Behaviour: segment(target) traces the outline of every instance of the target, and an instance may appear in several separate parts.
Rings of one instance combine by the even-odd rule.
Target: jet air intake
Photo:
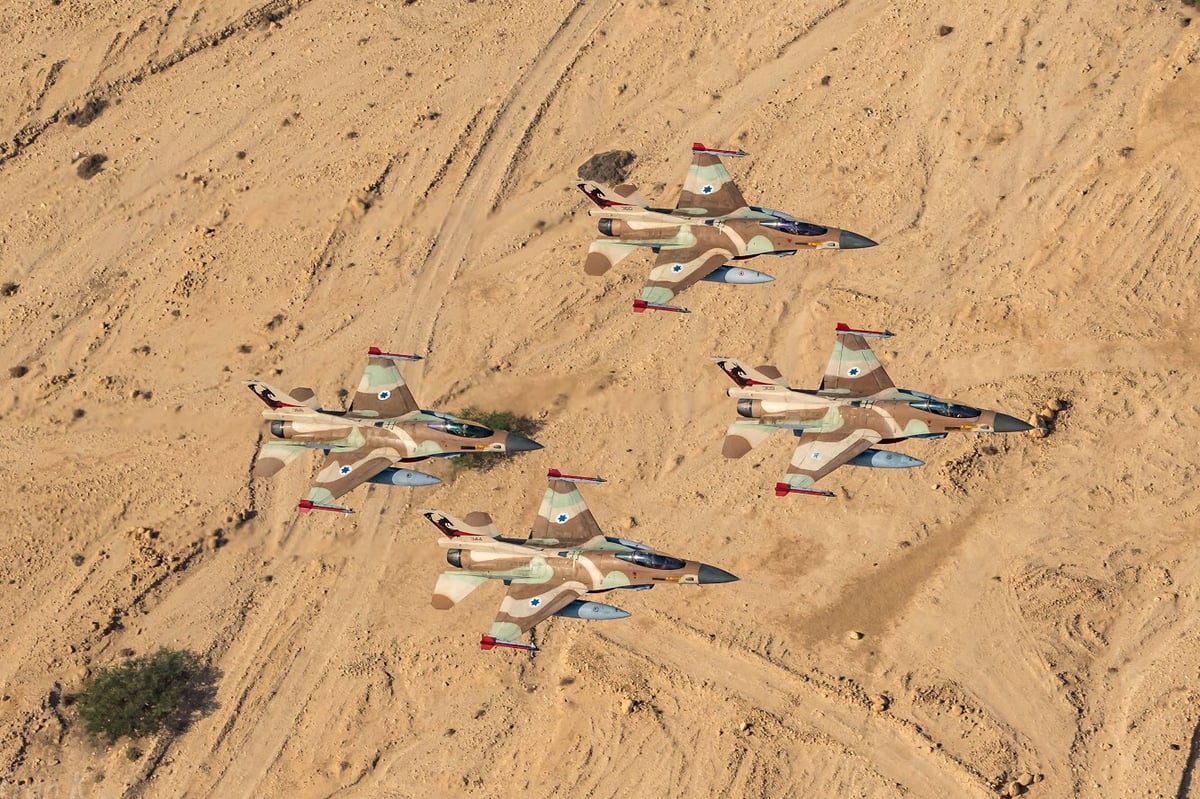
[[[270,421],[270,431],[272,435],[278,438],[288,438],[286,423],[282,420],[275,419]]]
[[[463,550],[456,548],[447,549],[446,559],[449,564],[457,568],[462,568],[461,555]]]
[[[614,236],[613,225],[614,220],[610,218],[601,218],[598,222],[598,229],[601,234],[605,236]]]

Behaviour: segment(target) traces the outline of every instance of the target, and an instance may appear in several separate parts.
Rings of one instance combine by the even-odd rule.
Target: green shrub
[[[536,420],[507,411],[489,411],[473,406],[468,406],[454,414],[461,418],[487,427],[493,430],[504,430],[529,437],[537,433],[541,426]],[[452,463],[456,469],[464,468],[485,471],[493,467],[500,461],[501,457],[493,453],[475,453],[453,458]]]
[[[211,669],[201,667],[193,654],[160,647],[157,652],[99,670],[88,679],[74,698],[74,705],[87,733],[92,736],[104,736],[111,742],[123,736],[138,737],[158,732],[164,728],[182,732],[194,713],[212,706],[214,676]]]

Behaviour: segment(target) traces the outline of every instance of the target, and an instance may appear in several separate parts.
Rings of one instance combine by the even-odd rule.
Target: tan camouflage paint
[[[456,570],[441,573],[435,586],[431,603],[438,609],[450,609],[487,579],[501,580],[510,584],[496,617],[484,640],[494,639],[493,644],[532,648],[529,644],[517,643],[514,639],[588,593],[663,583],[689,584],[734,580],[734,576],[696,561],[666,560],[670,568],[657,568],[624,560],[617,556],[662,557],[638,543],[604,536],[577,487],[577,482],[599,482],[598,478],[575,478],[550,471],[549,484],[527,539],[502,538],[486,514],[474,513],[461,520],[438,510],[419,511],[446,535],[439,541]]]
[[[726,458],[740,458],[780,428],[800,434],[800,442],[776,491],[781,495],[797,490],[806,493],[832,494],[810,489],[816,481],[879,443],[891,443],[915,436],[933,437],[953,432],[1015,432],[1030,429],[1028,424],[994,410],[982,410],[941,400],[921,393],[896,388],[861,333],[877,336],[892,335],[853,330],[839,324],[835,344],[819,390],[790,389],[773,366],[750,367],[730,358],[716,357],[712,359],[738,385],[726,393],[738,400],[739,419],[730,425],[721,451]],[[897,468],[920,465],[920,461],[888,452],[898,462],[913,461]]]
[[[310,388],[295,391],[289,395],[258,381],[246,384],[269,406],[262,416],[272,422],[270,436],[261,447],[255,463],[254,477],[270,477],[296,458],[305,449],[329,450],[305,499],[320,506],[329,506],[338,497],[396,464],[449,455],[482,452],[502,453],[540,448],[535,442],[504,430],[494,431],[458,417],[420,410],[396,365],[396,359],[411,360],[416,356],[394,356],[372,349],[361,379],[346,413],[321,410]],[[456,434],[456,430],[486,433],[475,437]]]
[[[639,299],[657,305],[667,305],[673,297],[733,259],[751,257],[771,253],[786,254],[803,249],[840,249],[844,232],[834,227],[809,236],[767,225],[792,217],[750,207],[720,160],[722,156],[745,156],[744,152],[710,150],[697,144],[675,209],[651,208],[635,187],[625,184],[609,190],[592,183],[577,184],[599,207],[589,210],[591,215],[601,217],[601,232],[610,237],[591,242],[584,268],[588,275],[602,275],[639,248],[653,248],[659,253]],[[850,234],[858,243],[850,246],[871,246],[875,242]]]

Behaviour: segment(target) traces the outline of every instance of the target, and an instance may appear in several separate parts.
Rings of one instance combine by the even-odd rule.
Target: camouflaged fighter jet
[[[447,550],[446,559],[457,570],[441,573],[434,588],[432,603],[438,609],[450,609],[488,579],[502,580],[509,588],[490,630],[480,639],[481,650],[502,647],[535,651],[536,645],[513,640],[552,615],[592,620],[624,618],[630,613],[607,604],[581,600],[582,595],[620,589],[645,590],[661,583],[695,584],[722,583],[737,580],[734,575],[709,565],[662,555],[639,543],[604,535],[575,484],[596,484],[604,482],[601,478],[566,475],[552,469],[547,474],[550,483],[527,539],[502,537],[488,514],[474,511],[461,520],[437,510],[421,510],[422,514],[447,536],[438,543]]]
[[[397,463],[481,452],[510,453],[540,450],[542,445],[519,434],[491,429],[459,417],[419,408],[396,366],[396,361],[419,361],[421,356],[387,353],[371,346],[367,365],[347,411],[322,410],[311,388],[295,388],[289,395],[258,381],[246,384],[269,407],[262,414],[269,421],[272,438],[261,445],[253,473],[256,478],[273,475],[308,449],[324,450],[326,458],[306,498],[298,502],[300,511],[320,510],[354,512],[349,508],[330,503],[363,482],[402,486],[432,485],[440,482],[439,478],[417,471],[392,466]]]
[[[840,322],[836,329],[836,342],[819,390],[792,389],[782,380],[780,372],[772,366],[748,367],[732,359],[714,356],[713,360],[738,385],[726,393],[737,400],[738,420],[729,427],[722,451],[727,458],[740,458],[779,429],[791,430],[801,441],[794,453],[783,481],[775,485],[777,497],[795,493],[832,497],[832,492],[810,488],[815,482],[842,465],[882,468],[909,468],[923,465],[923,461],[904,454],[875,449],[873,445],[894,443],[909,438],[940,439],[955,431],[1007,433],[1031,430],[1031,425],[1000,412],[951,403],[923,393],[896,388],[869,346],[866,337],[889,338],[893,333],[852,329]]]
[[[687,312],[686,308],[669,304],[673,297],[700,280],[732,284],[764,283],[775,279],[769,275],[726,263],[762,255],[789,256],[801,249],[854,249],[876,246],[876,242],[852,232],[804,222],[776,210],[748,205],[719,158],[747,156],[743,150],[714,149],[697,142],[692,148],[692,162],[675,209],[651,207],[635,186],[624,184],[608,190],[589,182],[576,184],[598,207],[588,213],[601,217],[597,228],[607,238],[591,242],[585,264],[585,273],[600,276],[639,248],[650,248],[658,257],[639,298],[633,301],[634,312],[649,310]]]

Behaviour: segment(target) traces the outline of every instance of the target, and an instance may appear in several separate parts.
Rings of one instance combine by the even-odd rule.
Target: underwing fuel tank
[[[764,283],[774,281],[773,277],[767,274],[753,270],[729,265],[724,265],[719,267],[711,273],[703,278],[704,281],[730,284],[743,285]]]
[[[864,451],[848,461],[846,465],[874,468],[883,468],[892,469],[911,468],[924,465],[923,461],[902,453],[871,448]]]
[[[396,486],[415,487],[435,485],[441,483],[440,478],[418,471],[394,467],[389,468],[370,478],[368,482],[378,484]]]
[[[565,617],[589,620],[608,620],[629,617],[630,613],[619,608],[602,603],[590,601],[575,600],[559,611],[555,615]]]

